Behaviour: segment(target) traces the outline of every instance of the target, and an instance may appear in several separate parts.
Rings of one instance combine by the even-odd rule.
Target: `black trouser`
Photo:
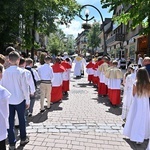
[[[1,141],[0,142],[0,150],[6,150],[6,145],[5,140]]]
[[[139,64],[138,67],[139,68],[143,67]]]

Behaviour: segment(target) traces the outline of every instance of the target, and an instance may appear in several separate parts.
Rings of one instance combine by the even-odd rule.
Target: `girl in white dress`
[[[133,86],[133,103],[132,103],[128,114],[123,132],[124,135],[130,138],[130,140],[136,142],[137,144],[141,144],[144,140],[144,139],[148,139],[150,136],[150,112],[149,114],[150,108],[149,109],[150,103],[149,104],[150,91],[150,81],[148,73],[145,68],[141,68],[137,71],[137,75],[136,77],[137,79],[134,85]]]
[[[129,68],[130,74],[128,75],[127,76],[125,80],[124,87],[123,101],[122,112],[122,119],[124,120],[126,119],[131,105],[133,99],[132,88],[133,90],[133,85],[135,82],[136,77],[136,73],[134,71],[134,65],[132,64],[130,64],[128,68]]]

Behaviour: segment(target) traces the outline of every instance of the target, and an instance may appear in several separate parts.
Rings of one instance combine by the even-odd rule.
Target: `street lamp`
[[[106,40],[104,26],[104,22],[103,17],[99,9],[94,6],[90,4],[85,4],[87,5],[83,5],[80,9],[79,12],[79,16],[82,20],[86,21],[86,23],[91,20],[94,19],[94,16],[90,18],[88,18],[89,16],[89,11],[87,8],[85,12],[85,16],[86,18],[85,19],[82,17],[81,12],[85,6],[86,8],[87,6],[92,7],[97,10],[100,16],[102,23],[103,38],[104,42],[104,50],[103,55],[107,55],[107,49]]]
[[[87,23],[89,15],[89,13],[90,13],[88,9],[86,9],[85,12],[86,19],[86,23]]]

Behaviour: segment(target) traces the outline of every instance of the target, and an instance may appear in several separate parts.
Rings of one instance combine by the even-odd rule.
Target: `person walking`
[[[138,54],[138,62],[137,63],[139,68],[143,66],[143,59],[141,55],[142,54]]]
[[[9,104],[8,100],[11,95],[9,91],[0,85],[0,149],[2,150],[6,150],[6,142],[7,134],[7,130],[9,127],[8,121],[9,113]]]
[[[83,64],[82,57],[78,56],[76,56],[73,62],[74,64],[75,62],[74,71],[74,75],[77,77],[81,77],[81,73],[83,66]]]
[[[26,61],[25,58],[21,57],[20,59],[19,66],[21,68],[25,71],[26,78],[29,90],[30,94],[30,101],[32,101],[32,100],[35,96],[36,89],[32,75],[30,71],[26,69],[25,70],[26,65]],[[33,109],[32,104],[31,104],[27,113],[28,116],[31,117],[33,112]]]
[[[133,97],[132,92],[133,86],[135,82],[136,78],[136,73],[134,72],[135,68],[133,64],[130,64],[129,67],[128,67],[131,73],[126,77],[125,81],[124,90],[123,98],[122,102],[123,100],[122,113],[122,119],[125,120],[126,120],[130,107],[132,103]]]
[[[144,65],[149,74],[150,77],[150,57],[145,57],[143,61],[143,65]]]
[[[106,77],[105,79],[105,74],[108,68],[108,63],[109,61],[107,57],[105,55],[102,59],[103,61],[103,63],[99,65],[98,70],[99,81],[98,88],[98,95],[104,97],[102,96],[106,96],[108,92],[108,88],[106,84],[105,83]]]
[[[118,65],[118,63],[115,59],[112,63],[113,67],[109,70],[109,75],[106,77],[108,77],[108,81],[109,93],[110,103],[114,106],[116,106],[120,104],[121,100],[120,101],[121,97],[120,98],[121,94],[121,79],[123,78],[123,74],[121,70],[117,67]]]
[[[144,142],[144,139],[148,139],[150,136],[150,119],[149,106],[150,88],[150,81],[148,73],[144,67],[141,68],[137,70],[136,81],[134,85],[133,86],[133,102],[131,105],[126,121],[124,128],[123,133],[125,136],[129,137],[130,140],[135,142],[138,144],[140,144]]]
[[[15,48],[11,46],[10,46],[6,48],[5,54],[5,58],[4,67],[5,69],[9,67],[11,65],[9,61],[9,57],[8,56],[10,52],[15,51]]]
[[[31,58],[27,58],[26,60],[25,58],[26,64],[25,70],[26,69],[31,72],[32,78],[34,82],[35,90],[37,89],[37,82],[40,81],[40,78],[37,72],[33,67],[32,69],[33,65],[33,60]],[[30,105],[29,109],[28,116],[32,116],[34,104],[35,102],[35,96],[36,90],[33,95],[32,93],[30,96]]]
[[[11,93],[11,95],[9,99],[9,127],[8,132],[9,148],[10,150],[14,150],[15,148],[16,140],[14,130],[14,123],[15,111],[17,112],[19,120],[19,124],[20,136],[21,140],[20,145],[24,145],[29,142],[29,139],[26,134],[25,115],[25,109],[29,107],[29,103],[30,103],[28,86],[26,80],[26,78],[24,70],[18,67],[20,59],[20,56],[18,52],[14,51],[10,53],[9,54],[9,61],[11,65],[11,66],[6,69],[3,75],[1,84],[4,87]]]
[[[65,68],[61,65],[61,61],[59,57],[58,56],[55,60],[54,66],[53,64],[52,66],[53,72],[52,87],[51,98],[51,102],[53,103],[61,101],[63,96],[62,94],[62,90],[63,76],[63,72],[65,72]]]
[[[44,100],[46,96],[47,99],[47,109],[50,109],[51,105],[50,107],[51,97],[51,93],[52,87],[51,83],[53,76],[53,71],[51,65],[50,67],[51,57],[49,56],[45,56],[44,61],[46,62],[38,68],[38,73],[41,80],[40,85],[40,110],[41,113],[45,111],[44,106]]]
[[[94,64],[92,60],[92,57],[89,62],[86,66],[86,71],[88,75],[88,80],[90,84],[93,82],[94,69],[93,71]]]
[[[65,69],[65,71],[63,73],[63,79],[62,90],[64,95],[68,95],[68,91],[70,90],[69,83],[70,85],[70,74],[72,66],[70,64],[70,60],[71,59],[67,58],[61,62],[61,64]]]

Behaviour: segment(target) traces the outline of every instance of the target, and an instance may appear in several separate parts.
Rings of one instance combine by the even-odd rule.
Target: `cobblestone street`
[[[56,103],[52,105],[50,110],[46,110],[43,114],[40,111],[39,90],[37,95],[37,99],[35,103],[33,116],[27,118],[28,123],[27,128],[27,132],[30,139],[29,143],[23,147],[19,147],[19,139],[17,142],[18,150],[79,150],[140,150],[145,150],[147,146],[148,141],[145,141],[142,145],[137,145],[133,142],[132,142],[122,135],[123,127],[122,127],[124,123],[121,118],[121,105],[115,109],[111,106],[107,97],[103,98],[102,97],[98,97],[96,89],[92,85],[88,84],[87,75],[82,78],[75,79],[71,74],[71,84],[70,88],[69,95],[64,97],[61,103]],[[45,104],[46,107],[46,101]]]

